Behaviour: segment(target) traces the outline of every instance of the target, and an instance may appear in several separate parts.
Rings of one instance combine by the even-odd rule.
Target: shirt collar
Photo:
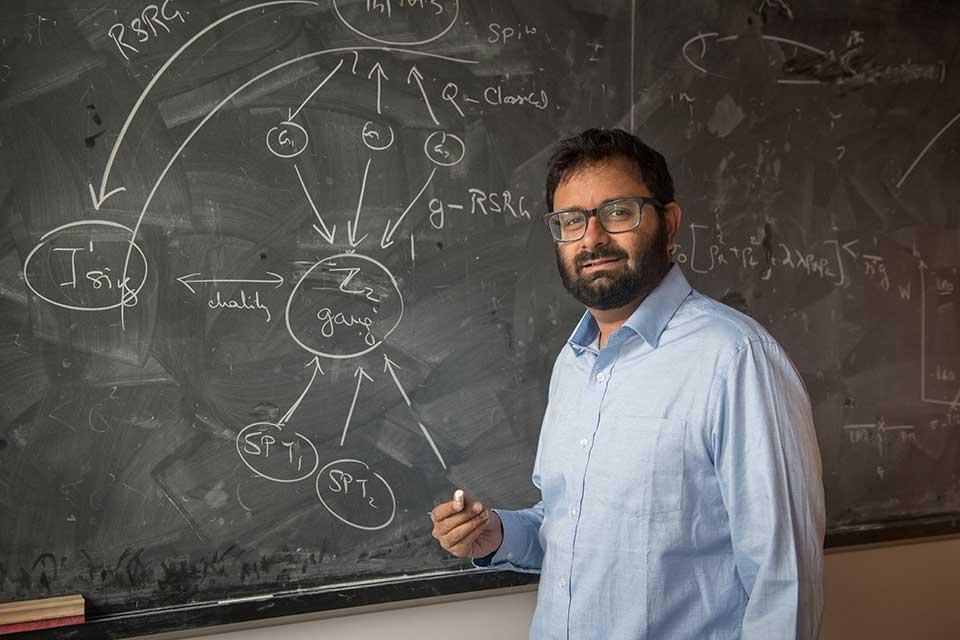
[[[693,290],[678,265],[674,264],[663,279],[624,323],[620,330],[627,328],[643,338],[651,347],[656,348],[661,334],[681,304]],[[595,320],[588,310],[583,315],[567,342],[578,355],[585,350],[596,351],[595,344],[599,330]]]

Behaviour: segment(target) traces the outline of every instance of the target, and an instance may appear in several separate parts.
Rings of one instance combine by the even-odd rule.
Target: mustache
[[[615,248],[601,245],[593,251],[584,251],[576,255],[573,262],[576,271],[580,271],[585,263],[592,260],[609,259],[626,259],[629,257],[626,252]]]

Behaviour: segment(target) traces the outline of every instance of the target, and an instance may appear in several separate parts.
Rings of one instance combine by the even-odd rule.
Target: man
[[[531,638],[678,639],[809,639],[818,637],[822,610],[822,546],[825,521],[820,460],[809,399],[796,369],[778,343],[754,320],[693,290],[670,256],[682,215],[663,156],[622,130],[590,130],[561,143],[551,159],[547,184],[547,223],[555,243],[557,262],[564,286],[588,308],[555,363],[532,477],[543,500],[520,511],[490,510],[468,496],[435,507],[433,536],[454,555],[473,558],[476,565],[542,573]]]

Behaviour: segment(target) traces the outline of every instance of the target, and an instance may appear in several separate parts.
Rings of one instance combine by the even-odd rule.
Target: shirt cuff
[[[491,509],[500,517],[503,533],[503,537],[500,547],[492,553],[482,557],[472,559],[473,565],[478,568],[508,568],[516,571],[534,573],[539,573],[539,568],[535,569],[514,564],[514,560],[521,558],[529,545],[525,537],[524,520],[514,512],[509,510]]]

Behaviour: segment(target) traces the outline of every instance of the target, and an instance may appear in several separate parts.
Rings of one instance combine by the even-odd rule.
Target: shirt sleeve
[[[493,509],[501,519],[503,530],[503,540],[500,547],[493,553],[481,558],[472,559],[474,566],[485,568],[503,568],[526,573],[539,573],[542,565],[543,551],[539,537],[539,532],[543,519],[543,503],[541,501],[529,508],[520,510],[509,510]]]
[[[742,640],[777,638],[813,640],[819,637],[823,604],[822,570],[825,517],[820,458],[809,399],[799,374],[781,347],[773,342],[750,342],[734,355],[723,377],[715,382],[714,462],[723,501],[728,514],[737,571],[749,599],[743,621]]]

